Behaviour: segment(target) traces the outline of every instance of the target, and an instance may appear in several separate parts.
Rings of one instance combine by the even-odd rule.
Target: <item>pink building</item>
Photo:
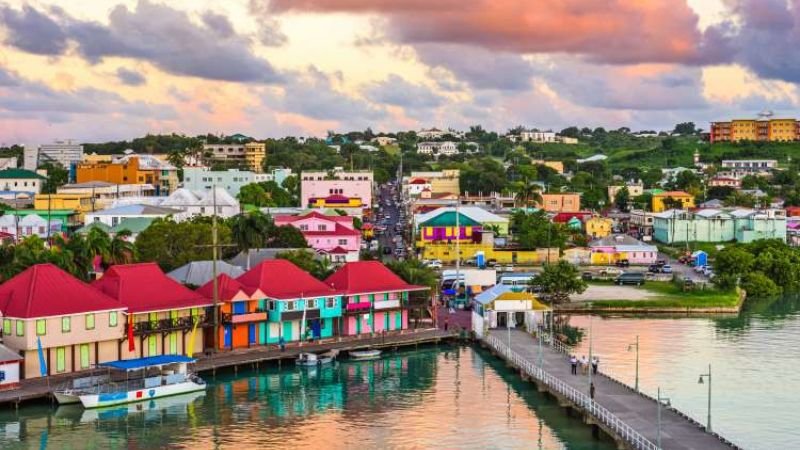
[[[410,292],[428,290],[428,287],[407,284],[379,261],[361,261],[348,263],[324,281],[338,291],[343,291],[342,325],[342,336],[354,335],[394,331],[408,328],[408,300]]]
[[[327,216],[315,211],[303,215],[282,215],[274,216],[274,221],[277,226],[290,225],[300,230],[310,247],[319,253],[325,254],[334,262],[343,262],[358,261],[361,242],[361,232],[355,229],[352,216]]]
[[[359,204],[361,208],[372,208],[373,175],[371,171],[344,172],[341,168],[337,168],[332,173],[324,172],[302,172],[301,177],[301,207],[340,207],[333,204],[329,205],[325,199],[336,199],[345,198],[349,200],[345,206]]]

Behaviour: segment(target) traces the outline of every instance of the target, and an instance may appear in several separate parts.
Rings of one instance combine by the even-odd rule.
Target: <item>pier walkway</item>
[[[571,406],[584,414],[587,420],[603,429],[625,447],[639,449],[656,450],[658,438],[657,402],[654,398],[636,392],[630,387],[602,374],[602,369],[592,379],[595,386],[595,396],[593,401],[589,395],[589,382],[587,374],[572,375],[569,362],[568,349],[555,342],[553,346],[546,344],[541,345],[541,368],[539,364],[540,353],[538,340],[524,331],[499,329],[492,330],[481,340],[499,356],[518,369],[524,377],[533,379],[541,389],[553,394],[564,404]],[[661,448],[681,450],[695,449],[700,450],[729,449],[738,447],[716,434],[706,432],[704,426],[673,409],[664,405],[661,410]]]

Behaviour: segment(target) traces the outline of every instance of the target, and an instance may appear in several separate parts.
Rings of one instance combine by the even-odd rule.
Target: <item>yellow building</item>
[[[712,122],[710,129],[710,142],[734,142],[746,140],[753,141],[796,141],[800,139],[800,123],[795,119],[767,119],[763,120],[745,119],[737,119],[725,122]]]
[[[139,155],[131,154],[123,157],[113,162],[83,162],[77,165],[76,176],[77,183],[84,183],[94,181],[102,181],[121,185],[128,184],[149,184],[155,186],[157,195],[163,195],[173,192],[178,186],[177,168],[152,155]]]
[[[245,161],[248,169],[259,174],[263,171],[263,163],[266,156],[266,144],[258,142],[250,142],[244,145],[245,155]]]
[[[691,194],[683,191],[668,191],[652,195],[652,212],[656,213],[675,208],[680,209],[687,209],[695,207],[694,198]],[[678,204],[667,206],[668,199],[672,199],[677,202],[680,202],[680,208],[677,208]]]
[[[364,206],[362,200],[357,197],[346,197],[339,195],[333,195],[326,197],[309,198],[308,208],[326,208],[330,209],[345,208],[361,208]]]
[[[559,161],[532,160],[532,165],[543,165],[550,168],[554,170],[559,174],[564,174],[564,166],[563,162]]]
[[[37,194],[34,199],[34,209],[46,211],[49,210],[74,210],[77,214],[77,218],[79,222],[83,222],[83,218],[85,213],[94,211],[95,203],[91,194],[72,194],[58,193],[56,194]]]
[[[559,258],[559,248],[548,249],[524,250],[503,249],[495,248],[488,244],[477,243],[475,244],[459,244],[459,251],[461,260],[466,260],[475,257],[476,253],[480,251],[484,252],[485,260],[494,260],[499,264],[541,264],[547,261],[556,262]],[[421,258],[430,260],[437,259],[446,264],[454,263],[456,258],[456,249],[454,244],[434,244],[428,243],[423,247]]]
[[[449,169],[436,172],[412,172],[408,180],[419,179],[425,179],[430,185],[430,193],[434,195],[443,194],[460,194],[460,171],[457,169]]]
[[[798,125],[796,119],[775,119],[769,121],[768,136],[769,141],[792,141],[797,140],[798,134]]]
[[[586,234],[593,238],[602,238],[611,234],[613,222],[611,219],[603,217],[596,216],[587,220],[585,223]]]

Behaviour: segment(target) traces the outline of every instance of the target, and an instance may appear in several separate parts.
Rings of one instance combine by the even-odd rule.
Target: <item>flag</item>
[[[128,352],[134,352],[135,348],[134,329],[133,314],[129,313],[128,316],[128,328],[127,332],[128,344]]]
[[[188,349],[186,351],[186,356],[191,357],[193,356],[195,345],[196,332],[200,321],[198,316],[189,316],[193,318],[194,323],[191,335],[190,336]],[[215,329],[214,332],[218,332]]]
[[[47,367],[47,363],[45,360],[44,354],[40,337],[37,337],[37,346],[39,363],[40,369],[40,373],[42,377],[46,377],[48,372]]]

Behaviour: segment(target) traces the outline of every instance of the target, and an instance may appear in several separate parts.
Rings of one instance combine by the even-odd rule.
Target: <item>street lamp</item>
[[[667,397],[661,397],[660,387],[658,387],[657,392],[657,401],[658,405],[657,410],[657,446],[659,449],[662,448],[661,443],[661,413],[662,405],[671,406],[670,399]]]
[[[635,391],[639,393],[639,335],[637,335],[635,343],[628,345],[628,352],[635,348],[635,387]]]
[[[704,384],[704,378],[707,378],[708,382],[708,409],[706,431],[710,433],[712,429],[711,424],[711,400],[712,386],[711,365],[709,364],[707,373],[699,375],[698,384]]]

